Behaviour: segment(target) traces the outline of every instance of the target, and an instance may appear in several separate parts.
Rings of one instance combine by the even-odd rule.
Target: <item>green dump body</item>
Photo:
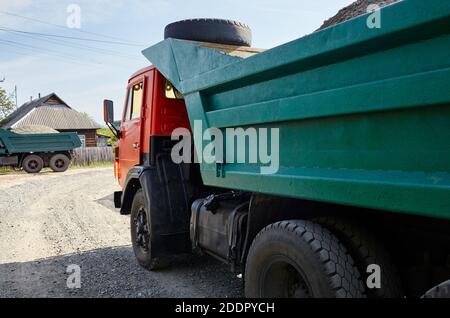
[[[204,128],[216,127],[222,130],[235,127],[280,128],[279,169],[276,174],[260,174],[260,164],[200,164],[203,181],[208,185],[255,192],[440,218],[450,219],[450,0],[406,0],[381,9],[381,28],[369,28],[367,24],[368,14],[245,59],[230,56],[188,41],[168,39],[147,49],[143,53],[157,68],[184,95],[191,124],[198,120],[202,120]]]
[[[16,155],[26,153],[55,152],[61,152],[70,151],[81,146],[81,142],[76,133],[43,134],[17,134],[10,131],[0,129],[0,141],[3,147],[0,147],[0,155]]]

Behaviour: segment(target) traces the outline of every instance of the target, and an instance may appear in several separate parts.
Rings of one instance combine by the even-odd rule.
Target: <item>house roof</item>
[[[57,130],[71,130],[98,129],[102,127],[85,114],[75,111],[54,93],[53,93],[43,97],[26,103],[20,107],[4,120],[2,122],[2,128],[7,129],[18,128],[31,125],[36,125],[47,126]]]
[[[96,129],[102,128],[100,126],[84,114],[75,111],[62,105],[54,105],[50,106],[44,106],[38,107],[33,110],[19,122],[14,127],[16,128],[31,125],[41,125],[50,127],[57,130],[73,130]]]

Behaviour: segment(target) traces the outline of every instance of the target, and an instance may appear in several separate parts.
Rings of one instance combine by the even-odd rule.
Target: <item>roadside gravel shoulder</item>
[[[27,175],[0,175],[0,279],[0,297],[194,297],[243,297],[242,281],[236,278],[225,266],[210,258],[193,256],[178,257],[171,268],[160,272],[148,272],[138,266],[130,246],[128,216],[122,216],[113,208],[112,193],[118,189],[111,167],[97,169],[78,169],[59,174],[52,173],[33,176]],[[66,287],[67,276],[66,269],[71,264],[79,265],[81,269],[81,289],[72,290]]]

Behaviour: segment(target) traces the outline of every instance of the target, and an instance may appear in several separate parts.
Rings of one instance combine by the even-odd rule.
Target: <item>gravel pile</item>
[[[367,9],[369,5],[376,4],[382,7],[389,5],[393,3],[401,1],[402,0],[358,0],[350,5],[340,10],[336,15],[329,19],[325,21],[323,25],[318,29],[321,30],[334,25],[338,24],[356,17],[367,13]]]
[[[14,132],[20,134],[55,134],[59,132],[49,127],[40,125],[26,125],[28,126],[24,126],[11,130]]]

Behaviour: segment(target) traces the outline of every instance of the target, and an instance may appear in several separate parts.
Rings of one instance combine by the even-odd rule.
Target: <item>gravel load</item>
[[[26,125],[28,126],[24,126],[11,130],[14,132],[18,134],[53,134],[60,133],[54,129],[47,126],[37,125]]]
[[[358,0],[350,5],[340,10],[336,15],[325,21],[319,29],[320,30],[324,29],[329,27],[346,21],[361,15],[366,14],[369,6],[373,4],[376,4],[382,7],[401,1],[402,0]]]

